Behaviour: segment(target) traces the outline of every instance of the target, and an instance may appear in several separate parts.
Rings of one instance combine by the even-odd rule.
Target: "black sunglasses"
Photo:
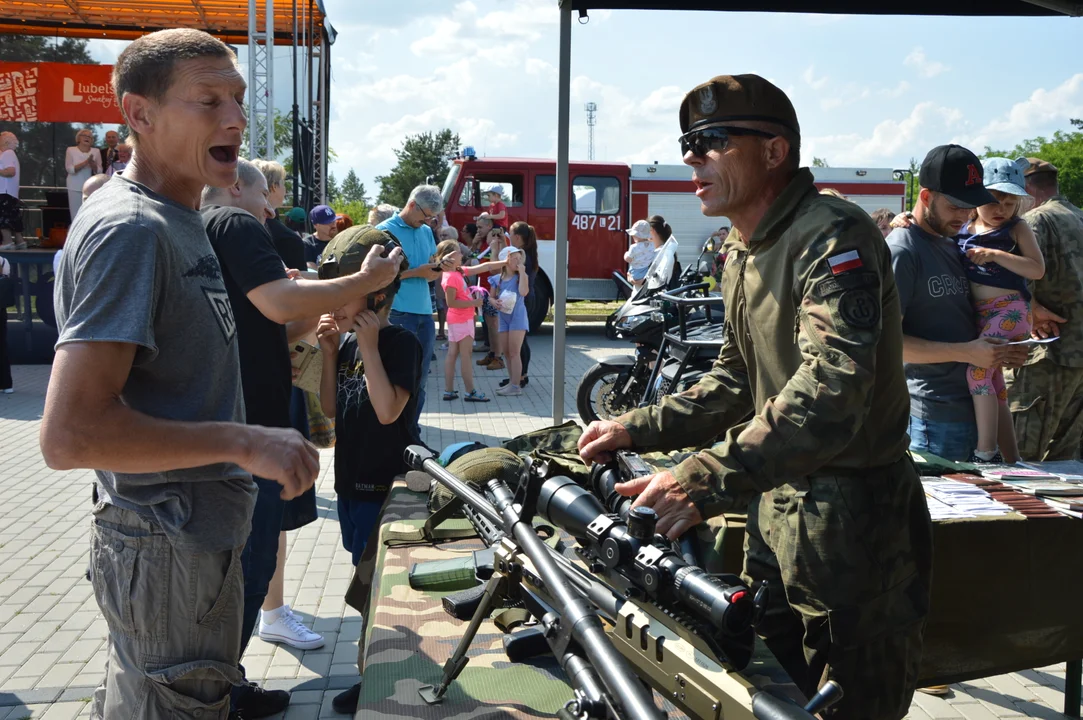
[[[778,137],[778,134],[749,128],[731,127],[714,127],[689,132],[679,138],[682,156],[691,151],[695,157],[703,158],[709,150],[724,150],[728,145],[731,136],[751,136],[767,138]]]

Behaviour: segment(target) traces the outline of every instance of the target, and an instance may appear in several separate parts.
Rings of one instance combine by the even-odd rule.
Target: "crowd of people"
[[[96,190],[100,183],[125,169],[132,156],[132,145],[120,142],[118,131],[109,130],[105,135],[105,146],[93,147],[94,133],[86,128],[76,131],[75,144],[65,150],[64,161],[70,218],[74,220],[86,196]],[[0,250],[22,250],[28,247],[23,237],[24,225],[22,218],[23,207],[19,199],[21,169],[17,151],[19,147],[18,137],[9,130],[0,133]]]
[[[180,28],[135,39],[117,58],[112,83],[130,131],[131,156],[115,141],[100,152],[82,132],[66,158],[79,203],[56,273],[55,305],[59,334],[41,429],[41,451],[50,468],[96,471],[89,578],[110,632],[107,674],[94,695],[91,717],[219,717],[258,718],[284,711],[290,695],[248,681],[240,661],[251,635],[308,649],[324,643],[287,605],[281,580],[287,532],[313,521],[319,460],[312,419],[333,419],[335,485],[342,542],[357,566],[409,444],[418,443],[426,382],[438,337],[433,314],[442,308],[441,334],[447,341],[443,400],[461,400],[484,403],[470,366],[479,316],[488,351],[478,364],[508,373],[497,394],[516,397],[529,380],[528,312],[538,266],[536,231],[524,221],[509,225],[500,187],[490,189],[490,207],[464,229],[446,227],[439,187],[418,185],[402,208],[378,205],[362,226],[322,205],[276,218],[285,196],[285,172],[276,162],[240,158],[245,84],[230,48],[207,33]],[[1083,427],[1083,213],[1058,193],[1056,168],[1040,159],[985,161],[955,144],[931,149],[922,166],[918,200],[911,215],[872,217],[843,198],[820,193],[799,160],[801,136],[796,110],[784,92],[757,75],[718,76],[690,91],[680,106],[681,147],[705,215],[732,221],[723,277],[728,339],[710,373],[687,392],[585,429],[579,451],[586,461],[606,459],[620,448],[667,451],[701,447],[667,470],[617,487],[658,514],[657,530],[673,538],[721,512],[748,512],[745,582],[767,584],[772,602],[756,629],[797,685],[810,696],[829,678],[846,688],[831,717],[893,719],[905,717],[915,690],[932,579],[931,522],[908,447],[959,460],[1078,458]],[[630,280],[641,283],[646,259],[673,235],[657,215],[630,227]],[[311,398],[294,386],[293,354],[306,338],[320,348],[320,391]],[[357,683],[333,700],[339,712],[355,712],[361,687]],[[1034,349],[1018,343],[1032,334],[1060,339]]]

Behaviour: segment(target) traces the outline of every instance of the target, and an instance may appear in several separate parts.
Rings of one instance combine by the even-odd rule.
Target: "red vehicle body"
[[[679,258],[683,265],[695,260],[705,239],[728,222],[723,218],[702,216],[691,178],[691,169],[684,165],[628,165],[620,163],[574,162],[569,166],[572,191],[568,251],[568,299],[611,299],[616,295],[610,273],[627,268],[623,257],[630,244],[626,229],[636,220],[662,214],[680,244]],[[518,220],[530,223],[537,233],[540,266],[530,313],[532,328],[541,323],[552,301],[552,279],[555,268],[555,193],[556,165],[553,160],[514,158],[479,158],[466,154],[453,160],[443,190],[447,222],[460,230],[489,208],[484,192],[501,185],[509,226]],[[870,212],[879,207],[903,211],[906,182],[893,179],[891,169],[813,168],[819,188],[833,187]]]

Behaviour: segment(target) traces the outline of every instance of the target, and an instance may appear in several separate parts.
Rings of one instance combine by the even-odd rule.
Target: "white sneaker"
[[[510,396],[519,396],[523,394],[521,388],[518,386],[509,384],[496,390],[495,393],[499,395],[507,397]]]
[[[263,641],[285,644],[298,649],[310,650],[322,647],[326,643],[323,636],[307,628],[298,616],[286,605],[278,611],[278,619],[271,623],[266,623],[261,612],[259,631],[259,636]]]
[[[3,390],[4,395],[5,394],[13,394],[15,389],[11,388],[7,388]]]

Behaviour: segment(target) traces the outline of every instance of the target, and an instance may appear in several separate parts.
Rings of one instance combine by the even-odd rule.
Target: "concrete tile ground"
[[[92,473],[51,471],[44,465],[38,447],[38,433],[49,369],[46,365],[14,367],[16,394],[0,396],[0,519],[0,720],[28,718],[68,719],[89,716],[88,701],[104,667],[106,628],[85,578]],[[253,639],[243,660],[250,677],[270,687],[292,690],[292,706],[285,718],[333,717],[330,698],[356,681],[356,646],[360,633],[360,618],[342,600],[351,575],[350,558],[340,545],[335,503],[332,452],[324,451],[318,483],[319,520],[290,535],[286,563],[286,596],[296,610],[327,639],[325,647],[305,653]],[[534,351],[529,384],[521,398],[504,398],[493,395],[504,373],[477,370],[478,387],[494,399],[489,403],[442,402],[443,352],[439,352],[426,388],[430,399],[422,420],[424,438],[433,448],[464,440],[498,441],[551,424],[552,338],[547,328],[529,340]],[[1063,718],[1064,666],[1060,665],[956,685],[945,699],[918,694],[909,717],[975,720],[1015,717]],[[569,329],[564,390],[566,416],[575,415],[575,384],[597,357],[630,349],[626,345],[606,340],[596,327]]]

